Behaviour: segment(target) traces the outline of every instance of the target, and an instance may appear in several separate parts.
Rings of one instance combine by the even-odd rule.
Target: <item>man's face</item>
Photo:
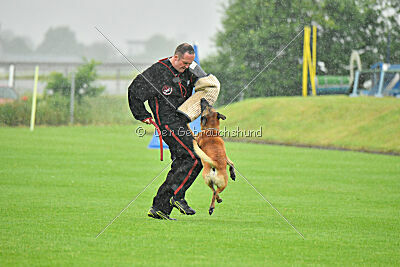
[[[178,55],[174,55],[175,61],[175,65],[173,65],[176,70],[181,73],[185,71],[191,64],[193,61],[195,57],[195,54],[192,54],[186,53],[180,58],[179,59]]]

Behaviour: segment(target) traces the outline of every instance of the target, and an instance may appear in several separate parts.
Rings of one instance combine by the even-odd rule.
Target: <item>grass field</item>
[[[316,97],[276,97],[249,99],[229,105],[217,107],[219,111],[227,116],[227,120],[222,124],[232,131],[238,127],[242,130],[258,130],[262,127],[262,138],[245,138],[245,141],[261,141],[269,143],[281,143],[295,145],[315,146],[368,151],[400,154],[400,100],[392,97],[377,98],[373,97],[363,97],[351,98],[347,96],[320,96]],[[95,124],[132,124],[133,119],[128,107],[126,97],[112,97],[108,96],[90,99],[92,108],[90,116]]]
[[[252,131],[262,129],[262,138],[247,138],[241,141],[250,141],[270,143],[281,143],[290,145],[311,146],[389,153],[400,155],[400,99],[389,97],[378,98],[374,97],[360,97],[354,98],[343,96],[291,97],[274,97],[250,99],[224,106],[218,107],[219,112],[226,115],[228,119],[223,124],[230,132],[238,127],[242,130]],[[131,125],[138,122],[133,119],[126,96],[102,96],[89,99],[76,111],[75,122],[95,125]],[[53,114],[54,109],[50,104],[41,109],[39,104],[36,122],[51,121],[53,126],[68,123],[70,114],[68,109]],[[7,108],[0,109],[0,126],[9,125],[29,125],[30,117],[30,103],[26,107],[18,110],[14,116],[5,116],[11,111]]]
[[[153,220],[145,216],[155,192],[164,179],[167,169],[99,238],[94,238],[170,161],[159,162],[159,151],[146,149],[150,137],[138,138],[134,132],[134,126],[102,127],[80,127],[38,128],[32,133],[26,128],[0,128],[1,149],[0,156],[0,265],[173,265],[181,266],[192,265],[236,266],[241,265],[307,265],[311,264],[336,265],[400,265],[400,158],[395,156],[239,143],[226,143],[229,154],[240,172],[305,235],[304,241],[240,176],[220,195],[225,201],[217,206],[213,216],[207,214],[212,193],[199,176],[187,194],[187,201],[198,211],[194,217],[180,216],[176,210],[171,214],[179,220],[175,222]]]
[[[238,125],[241,129],[256,130],[262,127],[262,138],[252,138],[257,141],[261,140],[272,143],[278,143],[327,147],[380,152],[390,152],[400,154],[400,100],[392,97],[377,98],[373,97],[361,97],[353,98],[346,96],[319,96],[317,97],[276,97],[249,99],[224,107],[220,107],[219,111],[227,116],[226,124],[228,129],[235,129]]]

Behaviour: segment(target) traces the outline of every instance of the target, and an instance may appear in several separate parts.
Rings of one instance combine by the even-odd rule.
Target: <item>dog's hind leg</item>
[[[216,191],[215,192],[216,198],[218,203],[221,203],[222,201],[222,200],[219,195],[219,193],[220,193],[226,188],[227,184],[228,183],[224,183],[226,184],[220,187],[217,187]]]
[[[221,199],[218,193],[216,196],[217,203],[221,203],[223,201],[222,198]]]
[[[235,181],[236,177],[234,166],[233,162],[230,160],[228,156],[226,157],[227,163],[229,166],[229,170],[231,179],[234,181]]]
[[[217,186],[216,193],[216,199],[218,203],[220,203],[222,202],[222,198],[220,198],[219,193],[221,193],[226,187],[228,183],[228,176],[226,172],[227,171],[225,171],[221,178],[222,182],[223,180],[222,185],[220,182]]]
[[[206,184],[209,186],[213,193],[211,203],[209,210],[209,213],[211,216],[215,208],[215,206],[216,192],[214,188],[214,184],[211,178],[210,177],[206,177],[209,179],[206,180]]]
[[[213,195],[211,203],[209,210],[209,213],[211,216],[215,208],[215,202],[217,193],[214,189],[213,187]]]

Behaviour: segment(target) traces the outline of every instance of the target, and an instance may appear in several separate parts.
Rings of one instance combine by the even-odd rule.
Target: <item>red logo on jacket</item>
[[[170,95],[172,92],[172,87],[167,85],[164,85],[162,89],[162,93],[165,95]]]

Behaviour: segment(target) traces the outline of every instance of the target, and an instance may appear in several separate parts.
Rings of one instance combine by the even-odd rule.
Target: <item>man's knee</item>
[[[203,166],[200,158],[196,157],[187,157],[182,163],[179,167],[182,171],[191,173],[191,177],[194,173],[197,176],[198,173],[202,170]]]
[[[203,167],[201,159],[194,153],[193,154],[193,155],[190,160],[192,163],[196,163],[196,168],[200,168],[201,169]]]

